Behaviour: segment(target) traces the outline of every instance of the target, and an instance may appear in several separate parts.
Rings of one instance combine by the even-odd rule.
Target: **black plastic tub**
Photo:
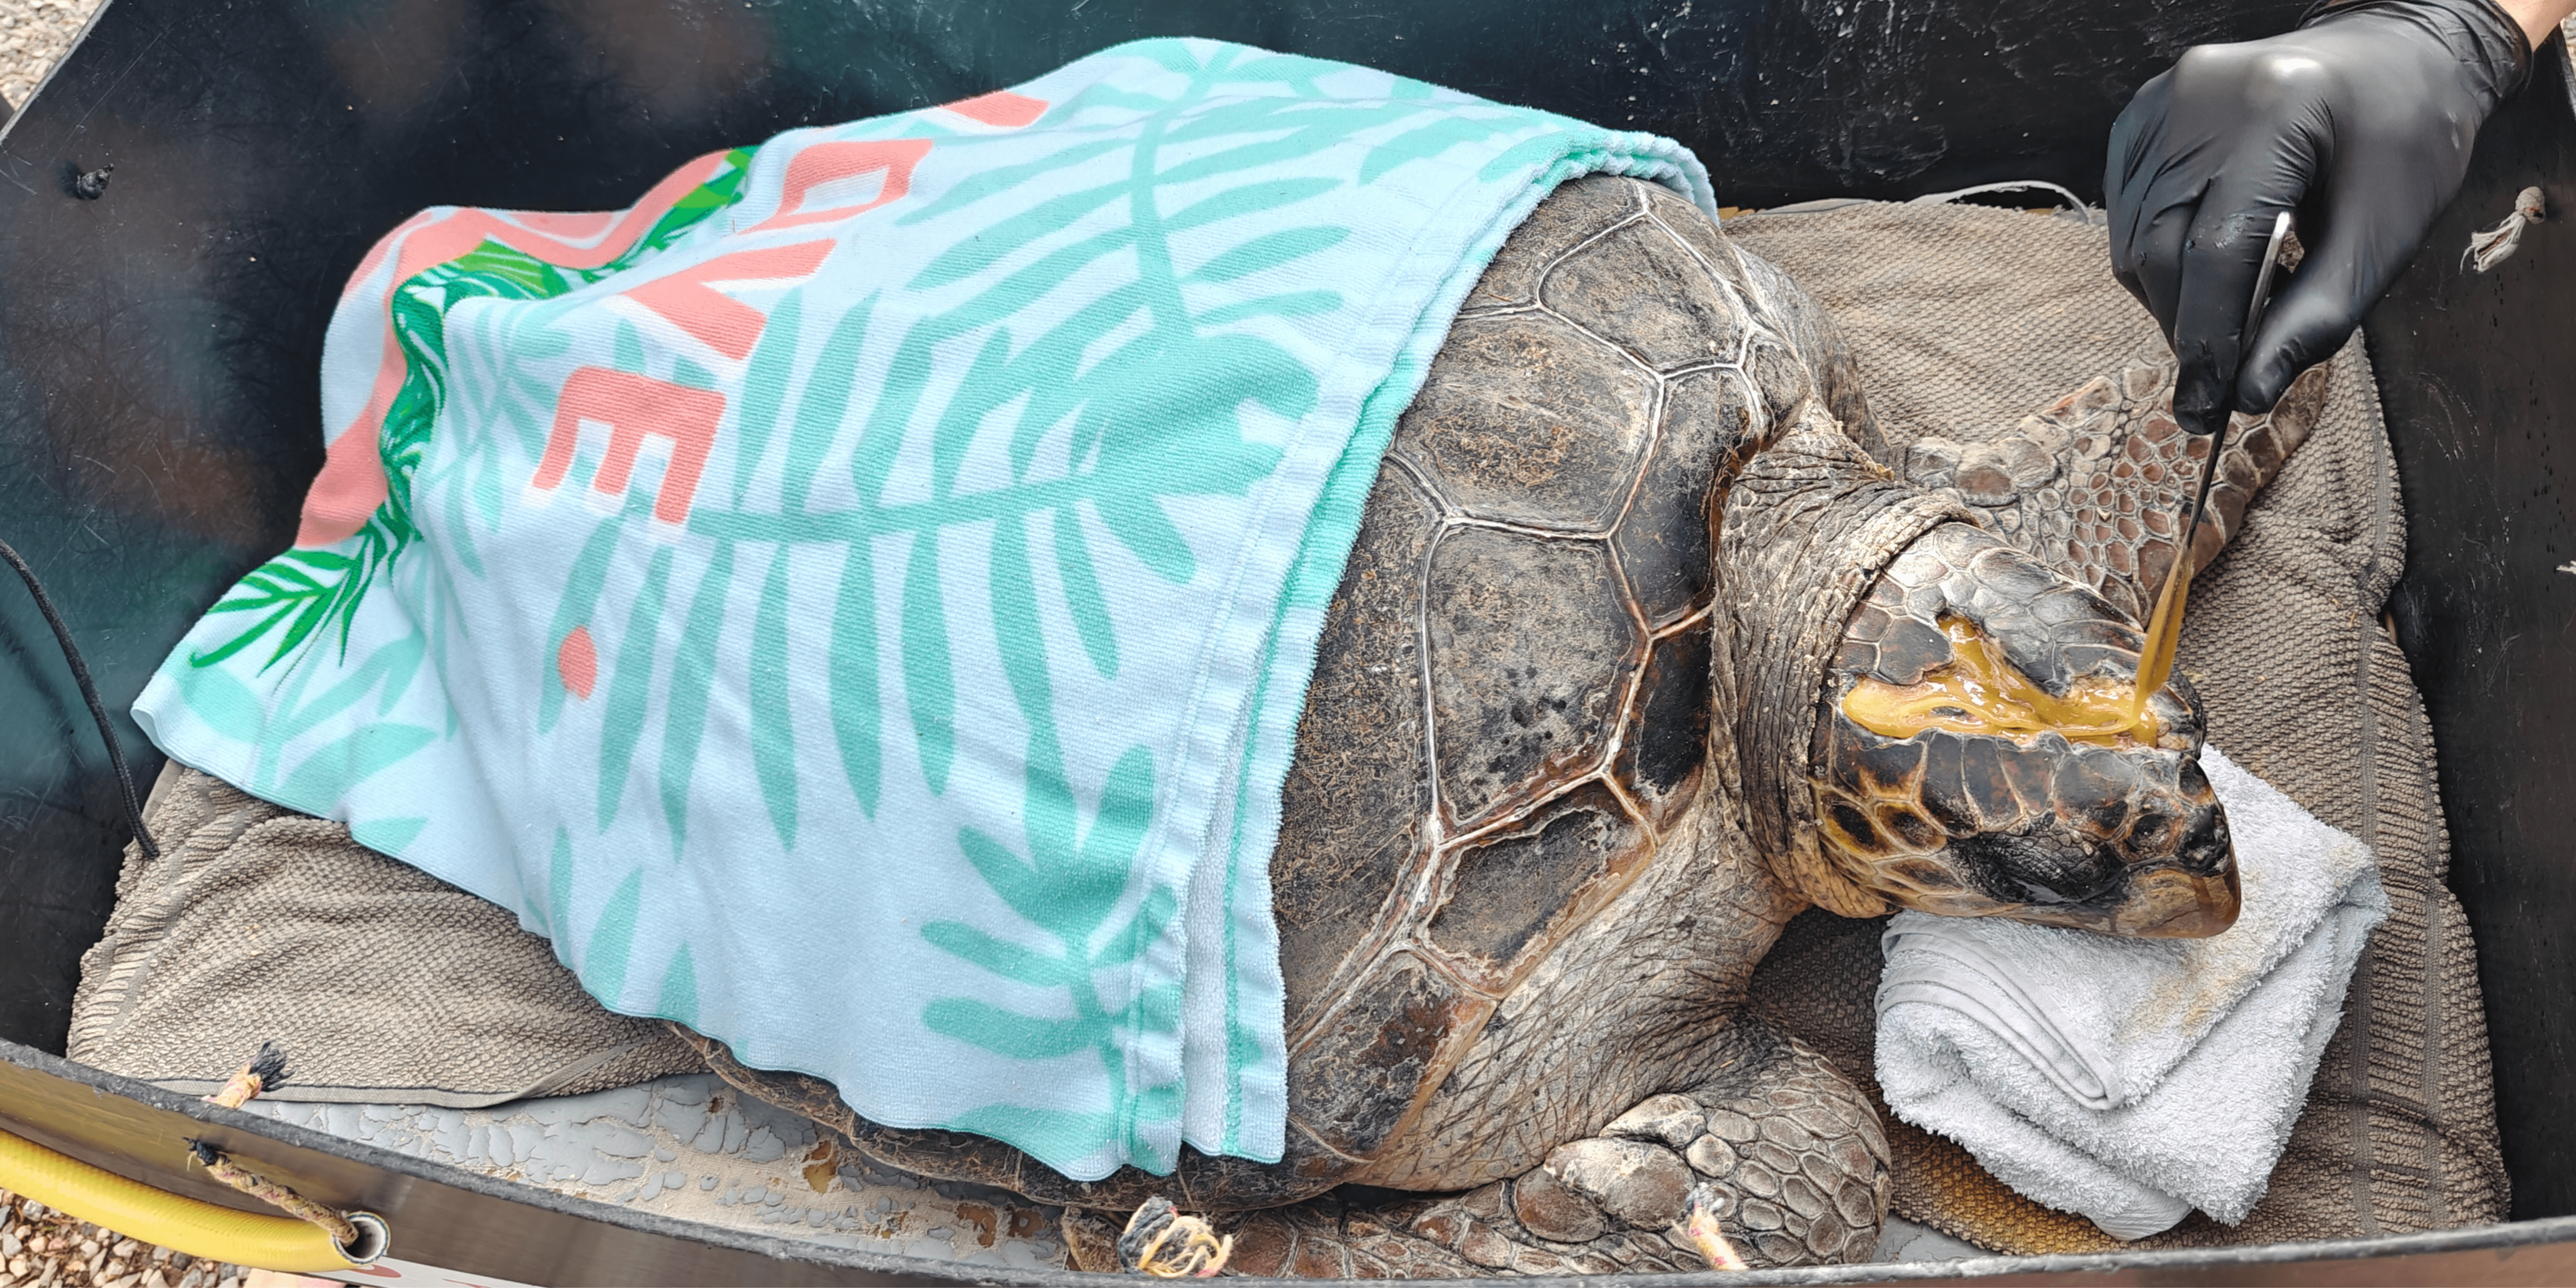
[[[685,158],[791,127],[939,103],[1008,84],[1131,36],[1193,34],[1366,62],[1461,89],[1678,137],[1707,160],[1728,205],[1759,206],[1829,196],[1901,197],[2012,177],[2049,179],[2098,200],[2104,133],[2131,90],[2190,44],[2284,29],[2302,0],[1657,0],[1068,0],[111,0],[62,67],[0,132],[0,528],[50,584],[112,709],[121,712],[186,627],[241,573],[290,542],[304,488],[319,466],[317,356],[337,288],[376,236],[425,204],[607,209]],[[2553,39],[2529,88],[2486,128],[2465,192],[2369,326],[2413,534],[2390,616],[2436,724],[2457,891],[2477,933],[2515,1223],[2385,1239],[2180,1253],[1865,1266],[1727,1276],[1741,1283],[1995,1276],[2134,1283],[2543,1283],[2576,1281],[2576,830],[2576,522],[2556,484],[2559,427],[2576,416],[2576,230],[2544,223],[2504,273],[2464,275],[2457,248],[2536,183],[2554,211],[2576,211],[2576,113],[2565,50]],[[188,1136],[234,1150],[310,1196],[391,1217],[403,1260],[532,1283],[1067,1280],[768,1240],[555,1196],[178,1097],[61,1060],[79,954],[100,934],[126,834],[112,775],[47,627],[15,587],[0,587],[0,1127],[174,1193],[241,1204],[184,1160]],[[113,164],[103,197],[74,197],[72,175]],[[120,725],[144,782],[159,760],[129,722]]]

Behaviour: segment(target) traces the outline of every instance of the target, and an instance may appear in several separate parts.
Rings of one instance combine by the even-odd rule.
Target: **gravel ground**
[[[94,8],[98,0],[0,0],[0,96],[13,106],[23,104],[55,62],[66,51]]]
[[[142,1244],[0,1190],[0,1284],[31,1288],[245,1288],[246,1270],[237,1266],[197,1261],[166,1249]]]

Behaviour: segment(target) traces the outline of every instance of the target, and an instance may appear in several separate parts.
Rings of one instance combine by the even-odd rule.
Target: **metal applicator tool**
[[[2206,433],[2210,443],[2191,501],[2180,511],[2177,530],[2178,552],[2145,626],[2133,717],[2142,716],[2151,697],[2170,677],[2189,580],[2197,570],[2192,566],[2196,527],[2216,477],[2232,416],[2223,413]],[[2267,309],[2284,246],[2294,226],[2290,211],[2278,213],[2263,255],[2240,334],[2240,352],[2252,340]]]

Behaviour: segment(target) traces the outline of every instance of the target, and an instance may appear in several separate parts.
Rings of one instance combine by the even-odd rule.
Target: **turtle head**
[[[2237,916],[2240,890],[2225,816],[2197,760],[2204,730],[2197,699],[2179,677],[2149,698],[2140,720],[2133,694],[2141,637],[2138,627],[2094,592],[1976,527],[1946,522],[1915,540],[1883,571],[1846,626],[1823,690],[1810,761],[1822,858],[1836,876],[1886,903],[1947,915],[2002,916],[2126,936],[2199,937],[2224,931]]]

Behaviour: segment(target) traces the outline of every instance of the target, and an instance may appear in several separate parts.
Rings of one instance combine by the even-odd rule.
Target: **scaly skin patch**
[[[1951,490],[2007,542],[2100,593],[2113,607],[2142,625],[2175,560],[2178,510],[2196,488],[2208,441],[2183,433],[2169,411],[2174,373],[2170,367],[2131,367],[2117,379],[2096,378],[1989,442],[1973,444],[1938,438],[1918,439],[1904,454],[1902,474],[1917,487]],[[2252,499],[2312,432],[2329,394],[2329,364],[2319,364],[2295,380],[2271,413],[2234,418],[2205,512],[2192,533],[2195,566],[2206,569],[2241,526]]]

